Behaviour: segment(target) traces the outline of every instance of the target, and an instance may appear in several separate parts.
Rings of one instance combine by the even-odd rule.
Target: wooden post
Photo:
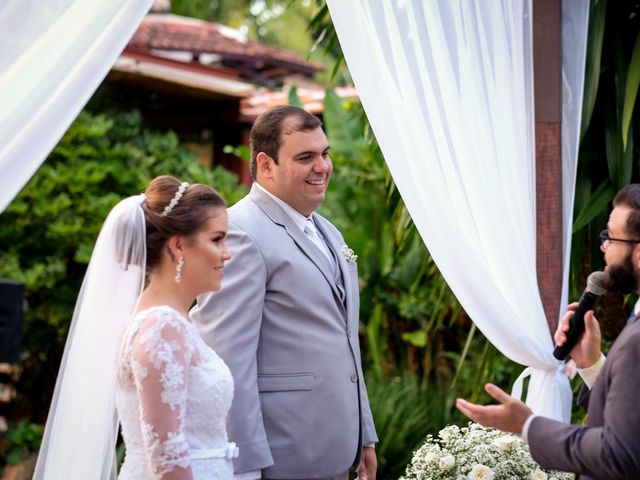
[[[562,264],[563,260],[562,241],[562,143],[561,139],[562,127],[562,57],[561,0],[533,0],[533,37],[534,71],[536,156],[537,251],[537,275],[541,298],[551,333],[555,331],[558,319],[562,284]]]

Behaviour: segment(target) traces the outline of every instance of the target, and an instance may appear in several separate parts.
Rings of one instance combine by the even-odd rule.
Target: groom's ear
[[[272,178],[272,171],[273,159],[268,155],[264,152],[259,152],[256,157],[257,172],[261,177],[266,178]]]

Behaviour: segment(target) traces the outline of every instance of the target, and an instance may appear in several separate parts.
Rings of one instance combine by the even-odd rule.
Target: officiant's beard
[[[604,283],[607,291],[612,292],[623,293],[623,294],[635,292],[638,290],[638,273],[634,266],[632,258],[632,251],[631,249],[620,263],[607,266],[605,270]]]

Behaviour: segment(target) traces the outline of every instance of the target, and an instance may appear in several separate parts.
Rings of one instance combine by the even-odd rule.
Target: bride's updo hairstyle
[[[174,235],[189,237],[204,228],[211,215],[211,209],[226,208],[226,202],[214,189],[206,185],[200,184],[186,185],[174,177],[165,175],[154,178],[145,191],[145,199],[141,205],[145,216],[147,249],[146,258],[147,270],[151,272],[159,263],[168,239]]]

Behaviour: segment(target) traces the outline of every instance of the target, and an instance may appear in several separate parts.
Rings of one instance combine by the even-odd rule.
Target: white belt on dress
[[[239,449],[235,442],[228,442],[225,447],[210,449],[190,449],[190,458],[193,459],[219,458],[223,458],[230,459],[237,458],[239,454]]]
[[[235,442],[228,442],[225,447],[206,449],[189,449],[189,455],[191,459],[223,458],[228,459],[238,458],[239,450]],[[140,447],[130,447],[126,451],[128,455],[144,455],[146,454],[144,449]]]

